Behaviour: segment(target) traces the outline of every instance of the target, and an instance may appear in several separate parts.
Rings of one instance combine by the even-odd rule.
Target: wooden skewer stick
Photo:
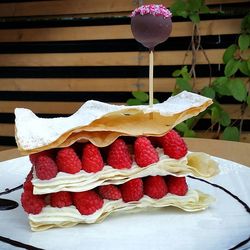
[[[154,64],[153,60],[154,62],[153,54],[153,50],[150,50],[149,57],[149,106],[152,107],[153,105],[153,65],[154,67],[153,63]]]

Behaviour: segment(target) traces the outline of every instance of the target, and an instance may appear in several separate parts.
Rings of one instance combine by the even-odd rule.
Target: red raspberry
[[[39,214],[42,210],[45,205],[45,202],[42,197],[41,197],[37,195],[33,195],[31,191],[24,191],[21,196],[21,202],[23,207],[25,211],[26,212],[30,214]]]
[[[161,141],[164,152],[164,154],[168,155],[170,158],[179,159],[183,157],[187,154],[187,147],[184,141],[176,131],[172,130],[167,133],[167,134],[162,137],[161,136]]]
[[[26,180],[29,179],[29,180],[33,178],[33,166],[32,166],[27,176],[26,175]]]
[[[33,185],[31,179],[29,181],[28,179],[24,181],[26,182],[23,183],[23,188],[25,191],[29,191],[33,192]]]
[[[117,186],[111,184],[109,185],[100,186],[98,189],[100,196],[104,199],[113,200],[117,200],[121,198],[121,192]]]
[[[154,199],[159,199],[163,197],[167,194],[168,190],[167,186],[165,182],[164,177],[160,176],[149,176],[145,178],[144,183],[144,194],[145,194]]]
[[[120,138],[118,139],[117,139],[110,145],[107,158],[107,163],[114,168],[118,169],[122,169],[127,168],[127,169],[131,168],[132,164],[132,159],[127,146],[124,140]]]
[[[138,137],[135,142],[134,147],[135,160],[137,164],[141,167],[145,167],[149,165],[159,161],[159,157],[157,152],[155,149],[152,145],[149,139],[145,137]]]
[[[48,180],[53,178],[57,175],[58,171],[57,165],[56,164],[53,159],[48,156],[44,155],[43,156],[39,156],[36,161],[35,165],[35,169],[37,177],[41,180]]]
[[[62,192],[52,193],[50,196],[50,204],[52,207],[56,207],[60,208],[72,205],[73,202],[72,201],[71,195],[70,193],[65,191],[60,191]]]
[[[24,183],[23,184],[23,188],[25,191],[29,191],[33,192],[33,186],[32,182],[33,176],[33,168],[31,168],[31,170],[28,174],[26,178]]]
[[[95,173],[103,169],[104,165],[104,163],[100,152],[98,148],[94,145],[90,143],[88,143],[84,146],[83,150],[82,161],[82,168],[87,172],[93,172]]]
[[[74,174],[78,172],[82,169],[82,165],[80,160],[73,148],[69,147],[67,147],[59,150],[56,157],[56,161],[59,171],[64,172],[71,174]]]
[[[42,151],[37,153],[31,154],[30,153],[29,158],[32,164],[35,165],[35,163],[39,156],[48,156],[52,158],[53,157],[53,153],[52,150],[45,150],[47,151]]]
[[[92,190],[88,190],[90,191],[85,191],[81,192],[73,193],[73,202],[76,207],[81,214],[84,215],[88,215],[92,214],[101,208],[102,208],[103,204],[104,203],[102,198],[94,191]]]
[[[168,191],[173,194],[181,196],[183,196],[187,193],[188,189],[188,186],[186,182],[186,178],[184,177],[178,177],[169,175],[168,177],[167,175],[166,182],[168,187]]]
[[[125,202],[136,201],[140,200],[143,196],[143,184],[142,179],[138,178],[134,179],[133,179],[121,185],[120,188],[122,196],[123,201]]]

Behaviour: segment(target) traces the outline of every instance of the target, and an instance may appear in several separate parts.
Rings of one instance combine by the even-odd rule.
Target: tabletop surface
[[[215,156],[236,162],[247,166],[250,167],[250,143],[245,143],[228,141],[208,139],[192,138],[185,138],[188,148],[191,151],[201,152],[205,152],[211,155]],[[21,156],[17,149],[16,148],[8,150],[0,151],[0,161],[3,161],[19,157]]]

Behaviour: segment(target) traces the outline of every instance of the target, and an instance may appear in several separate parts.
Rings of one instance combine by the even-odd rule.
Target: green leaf
[[[234,53],[236,52],[237,48],[238,48],[236,44],[233,44],[229,46],[225,51],[223,55],[223,60],[224,64],[227,64],[228,63],[230,59],[234,58]]]
[[[128,106],[143,105],[144,103],[138,99],[135,99],[131,98],[126,101],[128,102],[126,102]]]
[[[200,22],[200,18],[198,14],[196,13],[192,13],[194,14],[190,14],[189,17],[193,23],[198,24]]]
[[[173,77],[177,77],[181,75],[181,70],[175,70],[172,74]]]
[[[238,141],[240,140],[240,133],[238,128],[233,126],[234,127],[226,127],[224,131],[223,130],[222,138],[223,140]]]
[[[246,99],[248,106],[250,106],[250,96],[248,95]]]
[[[184,10],[185,11],[179,11],[178,10],[177,15],[182,17],[184,18],[187,18],[188,16],[188,12]]]
[[[215,91],[219,94],[223,96],[225,95],[226,96],[231,96],[231,92],[228,87],[229,79],[226,77],[219,77],[218,79],[217,77],[213,83],[213,87]]]
[[[249,36],[246,34],[241,34],[238,39],[238,43],[241,50],[245,50],[249,47],[250,41]]]
[[[246,33],[250,33],[250,14],[246,15],[242,20],[241,25],[241,33],[246,32]]]
[[[221,110],[220,115],[219,122],[222,126],[226,126],[225,127],[230,125],[231,121],[229,114],[223,110]]]
[[[248,76],[250,76],[250,69],[248,67],[247,61],[241,61],[239,68],[240,72]]]
[[[185,122],[190,129],[193,125],[195,121],[196,117],[192,117],[192,118],[187,119]]]
[[[185,131],[183,135],[185,137],[193,137],[191,138],[196,137],[196,134],[194,130],[189,129]]]
[[[220,116],[222,109],[219,103],[215,101],[208,109],[207,112],[210,112],[211,120],[212,124],[214,124],[218,122],[219,122]]]
[[[181,122],[181,123],[175,126],[175,127],[178,131],[183,133],[189,129],[186,123],[185,122]]]
[[[217,124],[215,123],[219,122],[220,116],[220,108],[218,106],[214,105],[211,109],[211,120],[212,124]]]
[[[148,94],[142,91],[133,91],[132,94],[134,97],[142,102],[144,102],[148,101],[149,97]]]
[[[183,66],[181,69],[181,73],[183,74],[188,73],[188,69],[187,65]]]
[[[241,102],[242,101],[246,100],[247,92],[247,91],[246,87],[244,83],[241,79],[237,78],[233,79],[232,78],[229,82],[229,88],[231,92],[233,97],[237,100]]]
[[[236,60],[232,58],[232,59],[229,60],[226,65],[224,70],[225,76],[229,77],[235,74],[238,69],[239,69],[240,61]]]
[[[200,8],[202,4],[202,1],[200,0],[189,0],[188,3],[188,9],[192,11],[198,11]]]
[[[180,72],[182,77],[187,80],[190,80],[191,78],[191,77],[188,71],[188,67],[186,65],[181,68],[181,72]]]
[[[182,91],[177,88],[175,88],[172,92],[171,96],[174,96],[180,93]]]
[[[213,88],[209,87],[205,86],[207,87],[205,87],[201,90],[201,94],[206,97],[213,99],[215,98],[215,90]]]
[[[187,80],[182,78],[177,78],[176,81],[176,83],[181,90],[183,90],[192,91],[192,87],[191,86]]]
[[[170,9],[174,16],[183,16],[181,17],[187,18],[188,15],[186,6],[188,5],[183,1],[181,0],[178,0],[176,1],[172,4]]]
[[[158,99],[154,98],[153,99],[153,104],[155,104],[159,103]]]
[[[250,60],[247,61],[248,70],[250,71]]]

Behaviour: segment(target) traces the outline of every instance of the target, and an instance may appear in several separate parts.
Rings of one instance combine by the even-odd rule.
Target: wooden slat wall
[[[58,90],[67,92],[80,91],[94,91],[101,92],[99,91],[108,92],[127,92],[139,90],[144,91],[148,91],[148,78],[104,78],[100,79],[96,78],[93,79],[89,78],[86,79],[82,78],[54,78],[44,78],[46,79],[38,78],[39,79],[34,78],[30,79],[30,78],[19,79],[11,78],[4,78],[0,80],[0,91],[58,91]],[[170,92],[174,89],[175,85],[175,80],[172,78],[155,78],[154,81],[154,92]],[[209,81],[209,78],[204,77],[202,78],[197,78],[196,85],[197,91],[208,85]],[[241,78],[245,81],[247,79]]]
[[[126,66],[147,66],[149,63],[148,56],[148,52],[117,52],[101,53],[95,52],[97,53],[69,53],[65,54],[61,53],[37,54],[4,54],[0,55],[0,66],[27,66],[25,67],[34,66],[111,66],[115,65]],[[192,53],[190,52],[186,53],[186,51],[164,51],[160,52],[154,52],[154,66],[163,65],[178,65],[182,64],[184,56],[188,56],[187,57],[184,63],[190,65],[192,62]],[[222,58],[225,49],[218,50],[214,50],[205,50],[206,53],[209,59],[211,64],[219,64],[223,63]],[[207,64],[207,60],[204,56],[202,51],[197,52],[197,64]]]
[[[20,29],[4,30],[4,29],[0,31],[0,42],[28,42],[49,41],[90,40],[131,39],[133,39],[133,34],[132,36],[130,25],[113,25],[111,26],[68,27],[49,28],[29,29]],[[217,35],[238,34],[240,31],[240,25],[241,19],[237,18],[238,19],[212,20],[207,20],[201,21],[200,26],[200,34],[204,36],[207,35]],[[170,37],[182,37],[189,36],[192,32],[192,22],[177,22],[173,24],[173,30]]]
[[[129,0],[111,0],[107,1],[99,0],[93,0],[89,1],[83,0],[52,0],[46,1],[33,2],[15,3],[10,3],[2,4],[0,10],[0,16],[10,17],[17,16],[23,16],[62,15],[83,14],[87,15],[91,14],[116,13],[121,12],[119,13],[129,12],[138,6],[139,3],[148,4],[152,3],[163,4],[168,7],[175,1],[171,0],[161,0],[157,1],[147,0],[143,1]],[[238,3],[247,2],[247,0],[205,0],[206,5],[219,4]]]
[[[15,145],[14,136],[14,108],[19,107],[29,108],[40,115],[45,117],[64,116],[76,111],[85,100],[92,99],[116,103],[124,103],[131,95],[131,91],[139,90],[148,91],[148,52],[133,39],[127,14],[141,3],[155,2],[170,6],[173,1],[129,1],[125,0],[119,1],[112,0],[108,1],[96,0],[89,1],[79,0],[51,0],[49,1],[33,1],[0,3],[0,145]],[[240,31],[240,25],[243,15],[237,11],[233,14],[232,8],[245,9],[249,0],[207,0],[206,3],[213,9],[226,10],[224,15],[204,15],[200,24],[200,33],[202,37],[202,43],[212,67],[212,80],[217,77],[223,75],[222,55],[226,47],[233,43]],[[175,80],[171,76],[173,71],[180,68],[183,64],[191,64],[191,53],[186,53],[189,43],[192,30],[192,25],[189,21],[173,17],[173,31],[170,38],[163,44],[157,47],[155,53],[155,96],[161,101],[167,98],[171,93],[175,85]],[[209,84],[209,70],[206,59],[200,50],[197,61],[197,76],[196,91]],[[234,120],[240,119],[240,104],[230,99],[226,99],[222,105]],[[250,142],[249,124],[250,120],[250,112],[248,108],[244,118],[245,124],[241,140]],[[207,126],[199,125],[203,136],[212,136],[205,131],[209,125],[209,120]],[[241,78],[246,82],[247,78]]]

